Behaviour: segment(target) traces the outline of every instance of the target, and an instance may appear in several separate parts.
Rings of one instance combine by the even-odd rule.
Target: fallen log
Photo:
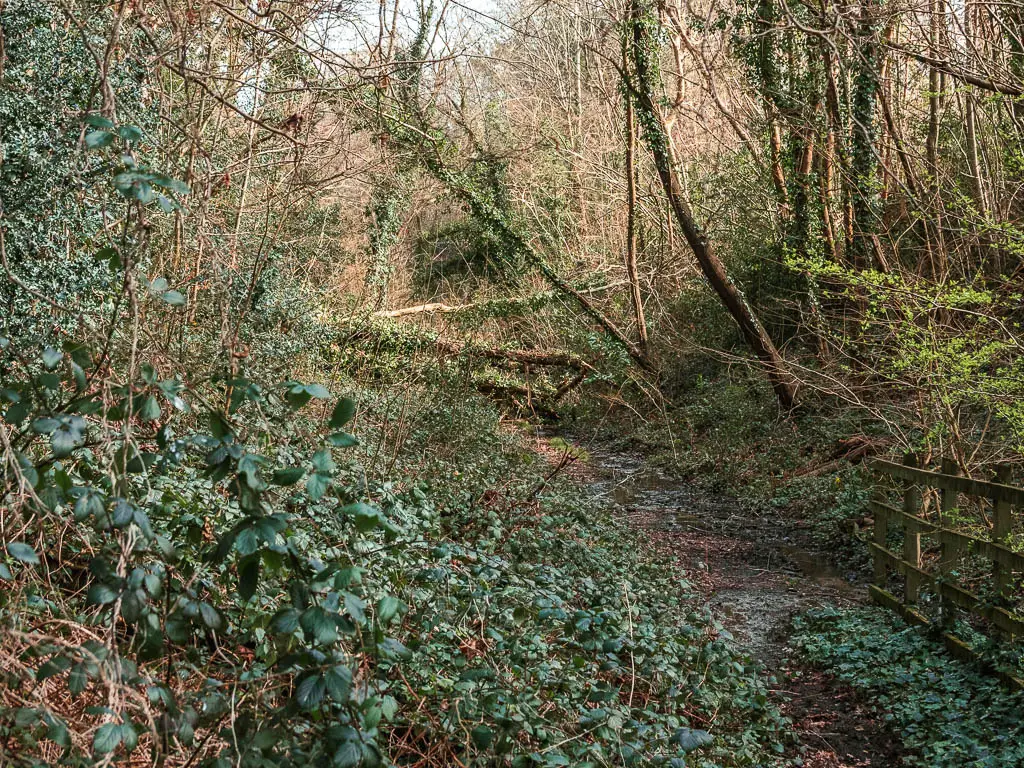
[[[558,352],[527,350],[509,350],[497,348],[483,348],[466,345],[461,346],[438,340],[435,344],[439,350],[454,355],[459,355],[463,354],[468,356],[496,360],[505,360],[525,365],[554,366],[569,367],[588,372],[592,372],[596,369],[584,360],[565,352]]]
[[[462,311],[469,309],[475,306],[474,304],[454,305],[449,305],[438,302],[434,302],[392,310],[381,310],[373,313],[372,317],[397,318],[412,315],[431,312],[442,313],[450,313]]]

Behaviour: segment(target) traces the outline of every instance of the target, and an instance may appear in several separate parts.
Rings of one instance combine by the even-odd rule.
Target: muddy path
[[[800,531],[780,516],[778,510],[700,491],[649,467],[640,455],[605,450],[592,446],[584,473],[593,494],[610,501],[635,526],[649,532],[651,545],[678,563],[689,581],[726,627],[741,650],[763,664],[777,703],[791,719],[803,745],[801,757],[807,768],[895,768],[901,764],[898,738],[881,722],[868,703],[860,700],[853,690],[821,672],[802,664],[788,643],[792,616],[816,606],[851,606],[865,601],[866,589],[853,575],[839,572],[803,541]]]

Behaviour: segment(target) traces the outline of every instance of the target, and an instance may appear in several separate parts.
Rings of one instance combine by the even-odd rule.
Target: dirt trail
[[[794,723],[805,749],[802,757],[807,768],[894,768],[901,764],[898,739],[847,686],[800,663],[787,644],[791,617],[802,611],[822,605],[849,605],[865,601],[865,588],[830,567],[824,559],[802,546],[796,529],[781,519],[778,510],[758,508],[731,498],[706,494],[649,468],[641,456],[597,449],[590,455],[588,484],[599,495],[611,499],[634,524],[651,532],[652,543],[678,561],[693,584],[731,632],[737,645],[753,658],[763,663],[773,683],[778,704]]]

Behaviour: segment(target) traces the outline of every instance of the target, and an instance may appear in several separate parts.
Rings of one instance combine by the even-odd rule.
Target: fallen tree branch
[[[592,372],[596,369],[587,362],[568,353],[562,352],[552,352],[529,350],[509,350],[497,348],[482,348],[469,345],[459,346],[451,343],[438,340],[436,343],[439,350],[455,355],[464,354],[469,356],[495,360],[506,360],[527,365],[552,366],[561,366],[573,368],[587,372]]]
[[[1024,96],[1024,86],[1017,84],[999,82],[959,69],[947,60],[937,58],[913,51],[898,44],[890,42],[886,44],[889,49],[906,55],[925,65],[930,66],[954,78],[987,91],[1010,96]]]
[[[438,302],[422,304],[393,310],[382,310],[374,312],[371,316],[375,317],[396,318],[424,313],[450,313],[462,311],[476,307],[476,304],[450,305]]]
[[[372,313],[372,317],[396,318],[426,313],[455,313],[485,308],[489,306],[515,305],[520,304],[531,306],[535,301],[548,299],[559,294],[553,291],[544,293],[535,294],[524,299],[491,300],[457,305],[448,305],[442,302],[432,302],[390,310],[380,310]],[[617,281],[587,288],[576,289],[580,294],[591,295],[626,285],[628,281]]]

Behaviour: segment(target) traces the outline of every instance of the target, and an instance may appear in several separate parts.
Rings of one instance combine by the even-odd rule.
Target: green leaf
[[[190,194],[190,187],[186,182],[172,177],[161,176],[154,182],[163,188],[181,195],[186,195]]]
[[[318,606],[314,606],[304,611],[300,617],[299,622],[306,636],[311,636],[319,643],[323,645],[329,645],[337,641],[338,637],[337,621],[335,615],[329,614],[322,608]]]
[[[103,605],[111,603],[115,601],[120,593],[107,585],[98,583],[91,586],[87,595],[87,603],[95,605]]]
[[[87,379],[85,371],[77,362],[72,361],[70,364],[77,392],[85,389],[87,383]]]
[[[133,125],[124,125],[119,128],[118,131],[119,136],[126,142],[138,142],[142,140],[143,136],[141,129]]]
[[[290,406],[294,409],[300,408],[309,402],[311,396],[306,390],[305,386],[300,384],[295,384],[289,388],[286,394],[286,398]]]
[[[229,424],[221,414],[212,411],[208,413],[209,419],[209,424],[213,437],[219,440],[223,440],[226,437],[232,434],[232,430]]]
[[[324,697],[326,689],[326,683],[323,677],[314,673],[302,679],[299,683],[296,689],[296,700],[300,706],[306,709],[312,709],[318,706],[322,701]]]
[[[51,435],[51,444],[55,456],[59,458],[69,455],[74,449],[84,444],[86,439],[85,431],[87,426],[85,421],[80,415],[61,416],[59,428],[53,431]]]
[[[364,724],[367,730],[375,729],[379,723],[382,715],[382,710],[377,697],[369,697],[364,705],[366,708],[364,714]]]
[[[348,701],[351,689],[352,681],[352,672],[347,666],[339,665],[328,670],[324,677],[327,694],[335,701],[343,704]]]
[[[346,448],[358,445],[358,439],[354,436],[348,433],[342,432],[337,432],[331,434],[327,439],[332,446],[340,448]]]
[[[674,734],[671,740],[679,745],[684,752],[689,752],[713,742],[713,736],[705,730],[684,728],[678,728]]]
[[[343,508],[343,512],[353,517],[355,525],[358,531],[365,533],[371,531],[375,528],[383,521],[383,517],[379,509],[370,505],[363,503],[354,503]]]
[[[112,145],[114,138],[113,134],[102,130],[93,130],[86,133],[84,140],[85,145],[87,149],[97,149]]]
[[[75,437],[70,431],[64,429],[60,429],[53,432],[51,436],[51,446],[55,456],[59,458],[68,456],[74,449],[78,442]]]
[[[333,763],[336,768],[357,768],[362,761],[363,753],[361,746],[357,741],[344,741],[336,751],[333,757]]]
[[[130,723],[126,723],[121,726],[121,738],[127,752],[130,752],[134,750],[138,743],[138,736],[134,726]]]
[[[334,429],[339,429],[345,426],[351,420],[354,415],[356,407],[355,401],[350,398],[340,398],[337,403],[328,422],[330,427]]]
[[[84,691],[87,687],[88,677],[84,663],[77,663],[72,668],[68,680],[68,685],[69,691],[72,695],[76,696]]]
[[[271,627],[274,632],[281,634],[291,634],[299,627],[299,612],[292,608],[284,608],[277,612],[271,620]]]
[[[355,594],[348,592],[344,592],[344,602],[346,611],[356,622],[361,624],[365,622],[365,602]]]
[[[38,564],[40,561],[38,556],[34,549],[29,545],[23,542],[17,541],[12,541],[7,544],[7,551],[9,555],[22,562],[32,565]]]
[[[61,351],[47,345],[42,354],[42,361],[45,368],[52,371],[58,365],[64,355]]]
[[[493,731],[485,725],[479,725],[471,730],[471,736],[475,746],[479,749],[484,750],[488,748],[492,742],[494,737]]]
[[[161,414],[160,406],[156,398],[152,395],[148,395],[143,402],[138,412],[138,416],[142,421],[151,422],[158,420]]]
[[[299,481],[305,474],[305,469],[300,467],[285,468],[276,469],[273,474],[272,482],[276,485],[283,486],[288,486],[293,485]]]
[[[378,644],[378,652],[381,657],[388,659],[396,659],[407,660],[412,657],[412,651],[399,641],[393,638],[386,638]]]
[[[73,662],[65,656],[55,656],[42,664],[36,672],[36,678],[37,682],[42,682],[48,678],[61,673],[69,669]]]
[[[312,458],[312,463],[315,469],[320,473],[329,474],[337,467],[333,459],[330,450],[326,448],[322,448],[317,450]]]
[[[331,397],[330,391],[320,384],[310,384],[305,387],[306,392],[313,397],[319,399],[327,399]]]
[[[243,600],[249,600],[255,593],[258,585],[260,566],[260,558],[258,554],[253,555],[243,559],[239,566],[239,594]]]
[[[186,297],[180,292],[175,290],[171,290],[163,293],[161,298],[168,304],[175,307],[182,307],[186,305]]]
[[[317,501],[325,495],[330,483],[330,477],[319,473],[312,473],[307,481],[306,488],[307,493],[313,501]]]
[[[85,123],[91,127],[96,128],[110,129],[114,128],[114,123],[109,119],[101,115],[93,113],[86,116],[85,119]]]
[[[60,420],[52,418],[40,418],[34,420],[31,425],[33,431],[40,434],[50,434],[58,428],[61,424]]]
[[[122,741],[123,732],[121,724],[117,723],[105,723],[95,732],[93,743],[93,750],[98,755],[108,754],[114,751]]]
[[[54,742],[59,746],[66,748],[71,745],[70,735],[66,723],[61,719],[48,714],[45,717],[47,724],[47,738]]]
[[[200,613],[203,621],[209,628],[216,631],[222,627],[223,621],[220,615],[213,606],[204,602],[199,604]]]
[[[379,621],[383,624],[390,622],[397,614],[403,605],[401,601],[396,597],[388,595],[384,597],[378,602],[377,609],[377,616]]]
[[[28,403],[22,402],[17,402],[9,406],[4,414],[4,420],[9,424],[16,426],[20,425],[28,416],[30,411]]]

